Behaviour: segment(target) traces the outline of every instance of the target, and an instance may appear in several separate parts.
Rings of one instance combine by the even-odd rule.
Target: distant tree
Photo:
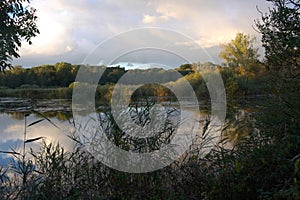
[[[181,65],[178,69],[179,70],[193,70],[193,65],[191,64],[185,64]]]
[[[105,67],[105,70],[100,80],[99,79],[99,84],[102,85],[106,84],[107,83],[117,83],[120,78],[124,75],[126,71],[125,68],[118,66],[114,67]]]
[[[225,60],[226,64],[230,67],[241,70],[242,69],[246,69],[246,68],[249,64],[258,62],[258,49],[254,47],[255,38],[248,35],[246,35],[242,33],[237,33],[234,39],[230,42],[226,44],[221,45],[221,49],[222,49],[219,55],[220,57],[221,58]]]
[[[12,67],[11,63],[10,63],[13,57],[16,58],[20,57],[18,51],[21,46],[22,39],[31,44],[31,38],[36,36],[39,32],[36,23],[37,18],[35,9],[29,6],[31,0],[1,0],[0,3],[0,47],[1,45],[0,52],[0,70],[2,71],[7,67],[11,68]]]
[[[72,73],[72,65],[69,63],[63,62],[59,62],[61,63],[56,63],[55,66],[57,82],[58,85],[61,86],[65,87],[69,85],[70,83],[74,82],[75,78]]]
[[[188,75],[189,74],[194,72],[194,69],[192,64],[185,64],[181,65],[179,68],[175,69],[184,76]]]
[[[35,78],[32,80],[30,81],[34,82],[30,84],[33,84],[35,81],[35,84],[39,85],[40,87],[57,86],[58,83],[59,85],[59,81],[57,78],[57,74],[53,65],[41,65],[43,66],[32,68],[32,69],[34,72]]]
[[[284,71],[289,70],[293,68],[299,68],[300,60],[300,0],[266,0],[273,3],[273,8],[269,9],[269,13],[263,14],[260,10],[261,16],[261,21],[257,20],[255,21],[257,27],[262,34],[262,42],[265,49],[265,55],[269,69],[273,69],[279,71]]]
[[[109,69],[109,74],[108,72],[107,77],[108,83],[117,83],[120,78],[122,77],[125,72],[125,68],[115,67],[111,68],[106,68]]]
[[[221,45],[222,50],[219,54],[220,58],[224,59],[227,64],[231,67],[237,67],[242,65],[242,66],[249,63],[257,60],[259,55],[258,54],[258,49],[253,46],[255,39],[253,36],[252,38],[248,35],[246,35],[242,33],[237,33],[234,39],[230,42],[226,44]]]

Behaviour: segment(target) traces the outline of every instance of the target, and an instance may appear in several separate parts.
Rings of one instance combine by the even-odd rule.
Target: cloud
[[[247,1],[227,0],[229,1],[202,1],[204,0],[196,1],[192,0],[180,1],[175,1],[167,0],[165,1],[153,1],[151,5],[155,10],[155,12],[159,15],[171,17],[177,21],[173,21],[166,25],[167,26],[187,34],[194,38],[198,44],[205,48],[206,47],[211,47],[231,40],[237,32],[243,32],[251,34],[257,34],[252,27],[254,24],[254,19],[259,18],[259,14],[256,9],[256,5],[265,10],[268,4],[259,0]]]
[[[155,23],[159,23],[161,21],[168,21],[169,19],[169,17],[164,15],[160,16],[146,15],[144,15],[143,19],[143,23],[147,24],[152,23],[152,24]]]
[[[53,123],[57,125],[61,129],[58,129],[51,124],[46,120],[33,126],[27,128],[27,138],[31,138],[44,137],[47,143],[51,141],[55,143],[59,142],[68,149],[72,148],[73,143],[70,138],[68,138],[66,134],[70,133],[70,132],[74,131],[74,127],[71,125],[66,124],[68,123],[63,123],[56,119],[52,119]],[[0,144],[1,148],[0,150],[10,150],[5,147],[12,146],[12,144],[17,144],[21,146],[23,140],[24,126],[24,121],[20,120],[12,120],[9,115],[1,115],[1,121],[0,130],[2,130]],[[29,122],[33,122],[37,119],[33,116],[28,117]]]
[[[255,5],[259,5],[261,10],[266,11],[269,5],[267,2],[259,0],[244,1],[234,0],[223,1],[219,0],[214,1],[176,0],[178,1],[168,0],[162,1],[156,0],[150,1],[130,0],[126,1],[112,0],[79,0],[75,1],[63,0],[53,0],[49,1],[39,0],[32,1],[32,6],[36,8],[39,19],[38,24],[41,34],[33,39],[33,45],[28,45],[24,43],[20,53],[22,57],[14,61],[14,64],[19,64],[27,66],[34,66],[38,64],[45,64],[63,61],[74,63],[78,63],[82,62],[84,57],[101,42],[114,35],[126,31],[147,26],[161,27],[178,31],[191,37],[203,48],[210,48],[231,40],[237,32],[242,32],[255,35],[258,35],[251,26],[255,24],[253,20],[260,17]]]

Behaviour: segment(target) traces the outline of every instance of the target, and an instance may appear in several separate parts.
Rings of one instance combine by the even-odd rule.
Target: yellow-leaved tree
[[[237,76],[244,76],[246,79],[255,75],[261,67],[261,65],[258,59],[259,57],[258,50],[259,49],[254,47],[255,37],[250,37],[250,35],[246,35],[242,33],[237,33],[234,39],[229,42],[229,43],[221,45],[221,50],[220,55],[219,53],[220,58],[224,59],[227,66],[233,70]]]

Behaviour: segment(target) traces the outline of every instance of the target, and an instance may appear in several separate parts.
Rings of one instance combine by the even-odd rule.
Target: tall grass
[[[263,115],[265,106],[262,110],[256,110],[252,116],[247,115],[243,118],[233,118],[237,115],[227,115],[231,117],[223,128],[223,140],[209,153],[203,157],[199,156],[201,145],[190,150],[181,159],[164,168],[154,172],[142,174],[132,174],[122,172],[109,168],[97,160],[79,144],[71,151],[67,151],[59,144],[47,143],[43,141],[38,151],[17,151],[5,152],[14,155],[18,164],[6,168],[0,167],[0,199],[7,199],[300,199],[300,189],[299,185],[300,171],[300,156],[297,136],[299,132],[289,127],[293,133],[274,137],[274,131],[271,123],[268,128],[266,123],[274,122],[277,116]],[[126,149],[129,141],[127,137],[122,137],[121,131],[112,120],[108,125],[106,134],[120,147]],[[141,143],[140,149],[133,139],[128,150],[141,151],[147,151],[145,143]],[[209,131],[208,126],[211,120],[207,118],[204,123],[203,136],[207,135]],[[239,140],[233,143],[231,134],[234,122],[234,129],[239,136]],[[24,138],[24,144],[43,139],[39,138]],[[161,144],[153,142],[151,149],[159,148]],[[287,113],[296,116],[297,111],[293,109]],[[171,128],[169,133],[160,135],[166,139],[172,132]],[[147,114],[146,110],[142,110],[142,115]],[[108,110],[106,117],[111,116]],[[26,122],[25,127],[31,127]],[[143,119],[141,116],[135,119]],[[33,122],[32,126],[39,122]],[[229,143],[232,148],[228,148]],[[297,118],[288,118],[292,120]],[[151,106],[150,104],[143,107]],[[270,119],[262,119],[266,117]]]

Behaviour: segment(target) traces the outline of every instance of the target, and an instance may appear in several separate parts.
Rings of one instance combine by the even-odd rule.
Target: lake
[[[0,98],[0,151],[11,151],[12,148],[19,151],[23,144],[23,140],[25,128],[25,115],[26,117],[27,125],[40,119],[44,119],[46,117],[52,121],[44,120],[41,122],[26,128],[27,135],[27,139],[42,137],[47,141],[58,142],[62,143],[65,147],[69,148],[73,145],[71,140],[66,136],[75,129],[72,123],[71,102],[70,100],[59,100],[55,99],[51,100],[35,100],[15,98]],[[0,164],[7,164],[11,158],[5,154],[0,154]],[[27,145],[27,148],[31,148],[38,149],[38,142]]]
[[[26,140],[41,137],[43,137],[46,143],[52,142],[57,143],[59,142],[66,150],[71,150],[76,144],[69,136],[76,132],[72,110],[72,101],[63,99],[46,99],[38,100],[15,98],[0,98],[0,151],[10,151],[13,149],[20,152],[23,145],[25,128],[25,123],[27,124],[26,131]],[[182,119],[186,119],[191,116],[198,115],[201,117],[194,120],[195,121],[199,121],[199,135],[203,134],[202,131],[205,125],[205,120],[207,120],[209,115],[208,107],[210,103],[204,102],[200,102],[199,105],[201,112],[196,113],[188,99],[183,103],[187,109],[181,111],[177,102],[163,102],[160,108],[166,109],[166,113],[175,113],[175,115],[170,115],[172,124],[175,122],[182,123],[178,117],[179,113],[183,116]],[[27,152],[31,148],[36,151],[38,150],[41,144],[39,139],[38,141],[27,143],[26,148]],[[11,156],[8,154],[0,154],[0,164],[7,165],[11,160]],[[104,106],[99,106],[97,109],[96,117],[99,119],[108,108]],[[138,114],[143,107],[140,107],[139,110],[130,110],[131,118],[141,120]],[[83,124],[89,124],[92,114],[83,113],[81,116],[84,122]],[[110,122],[108,118],[102,119],[101,124],[102,128],[108,125]],[[157,126],[152,126],[151,132],[156,130]],[[187,125],[182,129],[187,129],[191,127],[191,125]],[[41,122],[31,125],[29,125],[40,120],[43,120]],[[149,120],[144,118],[142,122]],[[135,121],[138,125],[141,121]],[[173,108],[176,112],[171,112]],[[184,131],[188,132],[191,130],[186,130]]]

